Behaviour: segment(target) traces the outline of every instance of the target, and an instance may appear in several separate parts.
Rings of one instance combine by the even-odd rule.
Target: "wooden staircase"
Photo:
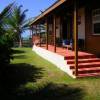
[[[91,54],[86,54],[84,55],[79,55],[78,58],[78,77],[87,77],[96,76],[100,76],[100,58],[97,58],[95,55]],[[67,61],[67,63],[72,71],[73,74],[75,74],[75,69],[74,60],[74,56],[72,55],[70,56],[66,56],[65,58]]]

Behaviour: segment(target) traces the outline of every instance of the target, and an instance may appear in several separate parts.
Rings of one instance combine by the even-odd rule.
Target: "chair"
[[[72,41],[70,41],[66,39],[62,41],[62,46],[63,48],[72,49]]]

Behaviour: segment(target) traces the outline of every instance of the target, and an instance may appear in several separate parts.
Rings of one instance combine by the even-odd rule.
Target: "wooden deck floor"
[[[65,57],[67,56],[67,57],[72,56],[76,55],[75,54],[73,50],[68,50],[67,48],[57,47],[56,48],[56,53]],[[78,51],[78,56],[84,56],[89,55],[93,55],[93,54],[81,51]],[[52,45],[48,45],[48,50],[54,52],[54,46]],[[45,49],[46,49],[46,45],[42,45],[41,47]]]

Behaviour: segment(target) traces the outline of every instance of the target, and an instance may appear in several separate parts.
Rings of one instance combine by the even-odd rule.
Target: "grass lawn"
[[[6,98],[9,100],[100,100],[100,78],[87,78],[77,79],[73,79],[70,77],[65,73],[60,70],[54,65],[47,61],[43,59],[31,50],[31,48],[17,48],[15,49],[14,50],[14,59],[12,60],[10,65],[2,68],[2,71],[0,71],[0,100],[6,100]]]

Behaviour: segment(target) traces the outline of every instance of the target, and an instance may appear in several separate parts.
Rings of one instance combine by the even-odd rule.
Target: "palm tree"
[[[29,24],[25,22],[27,21],[26,18],[26,12],[29,10],[24,10],[23,12],[21,8],[23,7],[21,6],[16,6],[15,8],[14,6],[13,13],[10,19],[6,20],[7,25],[9,30],[13,31],[14,35],[15,33],[17,37],[18,36],[19,43],[19,47],[22,47],[22,39],[21,34],[26,30],[27,30],[29,25],[27,25]]]
[[[5,26],[6,24],[4,20],[10,16],[12,12],[12,7],[14,3],[12,3],[8,5],[0,14],[0,36],[5,33]]]

